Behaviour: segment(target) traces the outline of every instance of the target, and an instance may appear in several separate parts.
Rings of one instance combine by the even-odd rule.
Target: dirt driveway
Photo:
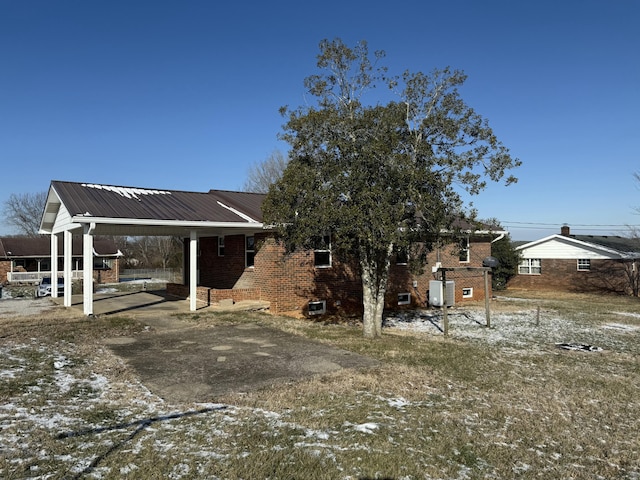
[[[282,382],[296,380],[312,375],[330,372],[345,368],[363,368],[378,365],[375,360],[315,342],[284,332],[252,323],[202,328],[194,328],[187,325],[180,326],[180,320],[165,320],[164,328],[155,328],[133,337],[120,337],[109,339],[105,342],[116,354],[124,358],[135,369],[144,385],[154,393],[170,402],[213,402],[221,395],[232,392],[244,392]]]

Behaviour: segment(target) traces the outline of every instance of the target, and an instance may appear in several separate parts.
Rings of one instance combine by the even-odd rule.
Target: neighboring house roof
[[[4,237],[0,238],[0,258],[36,258],[49,257],[51,254],[51,242],[50,237]],[[95,239],[93,243],[94,255],[105,257],[118,257],[122,255],[113,241],[106,239]],[[82,240],[79,236],[72,240],[72,255],[77,256],[82,256]],[[59,256],[62,256],[64,252],[64,246],[62,243],[59,248]]]
[[[52,181],[41,224],[41,232],[50,233],[93,223],[99,226],[95,234],[106,233],[117,234],[115,225],[119,225],[122,232],[153,234],[182,234],[191,229],[204,228],[243,227],[262,228],[262,214],[260,208],[264,194],[212,190],[208,192],[193,192],[58,181]],[[108,224],[113,226],[109,231]]]
[[[636,239],[618,236],[604,236],[582,235],[571,235],[571,238],[588,243],[591,243],[622,252],[633,253],[640,253],[640,239]]]
[[[640,258],[640,242],[622,237],[612,236],[571,235],[555,234],[544,238],[517,246],[516,250],[521,252],[525,258],[542,258],[564,259],[597,258],[622,259],[629,258]]]

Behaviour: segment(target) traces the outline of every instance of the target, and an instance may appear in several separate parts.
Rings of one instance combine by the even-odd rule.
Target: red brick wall
[[[198,293],[198,301],[213,302],[217,299],[230,298],[239,301],[232,292],[244,290],[253,298],[269,301],[271,312],[306,311],[309,301],[326,300],[328,311],[358,312],[362,310],[362,289],[358,266],[342,262],[334,254],[331,268],[316,268],[313,264],[313,251],[307,251],[285,254],[284,247],[268,233],[255,234],[256,254],[253,268],[245,268],[245,235],[225,236],[225,256],[218,256],[218,238],[212,237],[199,239],[199,261],[200,277]],[[390,279],[385,300],[387,307],[397,308],[397,297],[399,293],[412,293],[412,306],[426,306],[429,281],[436,278],[430,269],[439,260],[444,267],[480,267],[483,259],[490,255],[490,241],[471,243],[470,263],[460,263],[458,255],[458,248],[452,245],[430,253],[425,271],[420,275],[411,274],[408,266],[392,264],[390,272]],[[484,281],[481,271],[447,272],[447,280],[455,280],[456,302],[484,299]],[[188,288],[168,287],[176,296],[187,298]],[[462,288],[473,288],[473,298],[462,299]],[[418,286],[413,287],[414,280]]]
[[[231,299],[235,302],[246,300],[255,300],[260,299],[260,289],[214,289],[202,286],[198,286],[196,290],[197,301],[209,305],[220,302],[222,300]],[[172,283],[167,283],[166,290],[166,295],[185,299],[189,297],[189,286]]]
[[[113,283],[119,283],[119,271],[120,267],[119,263],[119,259],[114,259],[112,263],[112,267],[110,269],[100,270],[93,270],[93,277],[96,282],[100,284]]]
[[[591,271],[577,271],[577,260],[573,259],[562,260],[558,259],[541,259],[541,274],[535,275],[518,274],[509,281],[507,288],[535,290],[555,290],[571,292],[595,292],[600,291],[618,293],[625,293],[627,286],[623,261],[613,260],[591,260]]]
[[[334,256],[331,268],[315,268],[313,264],[313,251],[296,252],[285,256],[284,247],[271,236],[262,235],[258,244],[255,265],[255,284],[261,288],[263,299],[271,301],[271,310],[277,312],[305,310],[309,301],[327,300],[327,308],[333,310],[337,308],[346,309],[361,308],[362,300],[360,280],[352,266],[336,261]]]
[[[439,261],[442,267],[449,268],[481,267],[483,259],[490,255],[491,248],[489,239],[485,241],[472,241],[470,245],[470,262],[460,262],[458,246],[452,245],[447,245],[431,252],[427,256],[427,261],[422,274],[412,274],[408,266],[398,265],[392,265],[389,285],[387,291],[386,302],[389,307],[397,306],[397,297],[399,293],[411,292],[413,305],[426,306],[428,302],[429,281],[434,280],[441,280],[441,273],[434,274],[431,269]],[[455,299],[456,303],[468,301],[484,300],[484,280],[483,271],[463,270],[446,272],[446,280],[455,282]],[[470,298],[463,298],[463,289],[471,288],[474,295]]]
[[[0,284],[3,284],[7,282],[7,273],[11,271],[11,261],[7,260],[0,260]]]
[[[228,289],[233,288],[245,271],[245,235],[232,235],[230,236],[225,236],[225,247],[224,256],[218,256],[218,237],[204,237],[199,239],[199,244],[200,254],[198,258],[200,273],[199,284],[205,286],[221,289]]]
[[[333,257],[332,268],[313,268],[313,252],[299,252],[288,255],[284,255],[284,248],[271,237],[266,237],[256,256],[255,270],[256,286],[261,287],[263,299],[271,301],[272,311],[286,311],[305,310],[309,301],[327,300],[327,310],[362,311],[362,288],[357,266],[346,264]],[[390,271],[390,276],[385,301],[387,308],[397,308],[398,294],[410,292],[412,296],[412,306],[426,306],[429,281],[435,278],[430,269],[439,258],[443,267],[481,267],[483,259],[490,255],[491,247],[488,241],[472,243],[470,249],[470,263],[460,263],[457,247],[449,246],[438,252],[431,252],[428,256],[428,264],[421,275],[415,275],[411,273],[408,266],[392,264]],[[447,280],[455,280],[456,302],[479,300],[484,299],[484,280],[482,271],[464,271],[462,272],[447,272]],[[473,288],[473,298],[462,299],[462,288]],[[413,287],[414,280],[418,285]]]

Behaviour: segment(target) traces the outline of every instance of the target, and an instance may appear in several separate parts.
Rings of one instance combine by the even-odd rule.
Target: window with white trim
[[[466,287],[462,289],[462,297],[465,298],[473,298],[473,288],[469,287]]]
[[[253,236],[246,236],[245,247],[246,268],[250,268],[254,267],[255,253],[255,240]]]
[[[320,268],[326,268],[331,267],[332,263],[331,248],[331,239],[330,235],[323,235],[318,241],[314,250],[314,266]]]
[[[225,255],[225,237],[223,236],[218,236],[218,256],[222,257],[223,256]]]
[[[591,267],[590,259],[578,259],[577,262],[577,270],[580,271],[590,271]]]
[[[459,261],[462,263],[468,263],[470,260],[470,256],[469,239],[468,237],[460,240],[459,247],[460,248],[459,253]]]
[[[397,304],[400,305],[410,305],[411,303],[411,294],[407,292],[403,293],[399,293],[398,296],[398,300]]]
[[[322,300],[318,301],[312,301],[308,303],[308,314],[311,315],[321,315],[326,313],[326,300]]]
[[[518,273],[521,274],[537,275],[541,274],[541,259],[524,259],[520,262]]]

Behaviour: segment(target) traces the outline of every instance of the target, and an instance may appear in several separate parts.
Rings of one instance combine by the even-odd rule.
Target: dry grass
[[[640,302],[620,297],[556,296],[536,297],[520,294],[518,299],[502,297],[493,303],[493,329],[485,329],[472,319],[483,316],[479,305],[451,312],[451,336],[446,338],[435,328],[389,327],[379,341],[363,340],[360,328],[351,322],[311,322],[258,314],[193,315],[185,317],[204,328],[219,323],[258,322],[377,358],[383,366],[368,370],[342,371],[251,393],[221,398],[219,404],[167,405],[147,390],[124,364],[96,341],[101,337],[132,334],[144,327],[125,317],[94,321],[45,315],[20,321],[2,321],[0,409],[0,478],[259,478],[354,479],[511,478],[640,479],[640,369],[639,360]],[[601,352],[565,351],[554,345],[561,338],[604,346]],[[534,323],[538,305],[542,312],[539,326]]]

